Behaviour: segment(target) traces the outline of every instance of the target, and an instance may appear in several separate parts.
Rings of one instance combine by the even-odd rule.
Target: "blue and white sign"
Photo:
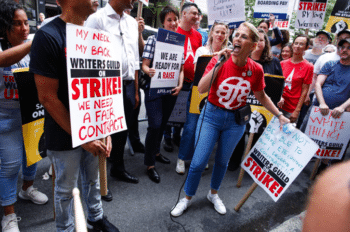
[[[275,17],[277,19],[286,19],[287,17],[288,8],[289,2],[288,0],[256,0],[254,9],[254,13],[253,17],[256,18],[269,18],[271,12]]]
[[[207,1],[208,9],[208,22],[209,26],[213,25],[215,21],[219,22],[223,22],[228,24],[230,29],[236,28],[240,27],[238,26],[245,21],[245,1],[243,0],[209,0]]]
[[[172,89],[178,85],[179,76],[181,68],[184,51],[185,35],[177,33],[160,28],[158,31],[157,41],[156,43],[153,62],[153,67],[156,71],[155,75],[151,79],[151,83],[150,88],[151,94],[162,95],[167,95],[172,93]]]

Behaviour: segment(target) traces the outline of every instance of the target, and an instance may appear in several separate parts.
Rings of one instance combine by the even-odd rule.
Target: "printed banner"
[[[70,115],[73,147],[76,147],[87,142],[102,138],[114,133],[127,130],[124,113],[122,88],[123,88],[121,75],[122,71],[121,66],[121,52],[117,50],[122,48],[122,40],[120,36],[116,36],[103,31],[67,24],[67,63]]]
[[[182,90],[179,94],[176,101],[174,108],[168,121],[167,125],[179,127],[183,126],[183,125],[186,121],[186,107],[187,101],[189,94],[190,91],[186,91]]]
[[[341,117],[336,119],[332,117],[330,112],[328,116],[323,116],[320,111],[319,107],[313,106],[308,122],[305,133],[308,136],[317,143],[320,147],[314,156],[320,159],[341,159],[345,152],[350,139],[349,135],[350,127],[350,112],[344,112]]]
[[[251,112],[252,110],[251,118],[248,125],[248,129],[250,133],[263,133],[266,127],[272,119],[273,115],[270,111],[266,110],[262,105],[255,97],[255,96],[252,90],[247,98],[247,104],[251,104]],[[265,89],[265,93],[269,96],[274,104],[277,105],[282,95],[284,86],[284,77],[277,75],[265,74],[264,76],[266,85]]]
[[[190,107],[189,112],[195,114],[200,114],[201,110],[205,104],[208,94],[209,93],[205,93],[201,94],[198,91],[198,84],[204,73],[207,65],[213,57],[210,55],[207,56],[202,56],[198,58],[196,65],[195,75],[192,89]]]
[[[269,18],[271,12],[275,17],[277,19],[285,19],[287,18],[288,6],[289,1],[287,0],[256,0],[254,9],[254,13],[253,17],[256,18]]]
[[[325,30],[332,33],[336,34],[341,31],[345,29],[349,29],[350,27],[350,2],[347,0],[337,0],[334,6],[333,10],[329,19]]]
[[[153,66],[152,66],[156,71],[155,75],[151,78],[150,91],[150,95],[168,95],[172,93],[172,89],[178,85],[179,76],[181,68],[184,49],[185,35],[159,28],[158,33],[157,40],[154,53]]]
[[[242,168],[253,178],[255,182],[267,192],[272,199],[276,202],[292,183],[307,164],[319,147],[312,140],[290,124],[283,126],[283,132],[280,128],[279,120],[275,117],[274,117],[262,135],[241,164]]]
[[[290,18],[288,14],[286,19],[282,19],[276,20],[275,21],[273,26],[270,22],[270,29],[274,28],[272,27],[277,27],[281,30],[284,29],[288,30],[289,28],[290,19],[289,21]]]
[[[148,7],[149,5],[149,0],[138,0]]]
[[[295,22],[295,28],[314,29],[318,30],[322,29],[325,17],[327,5],[327,0],[300,0],[298,7],[297,16]]]
[[[16,81],[19,94],[19,98],[21,111],[22,125],[24,144],[26,153],[27,161],[27,166],[34,164],[39,161],[46,156],[45,136],[44,131],[44,114],[45,114],[43,106],[41,105],[39,101],[33,73],[29,73],[29,68],[13,70],[14,76]]]
[[[208,23],[211,27],[213,25],[215,21],[224,22],[228,24],[230,29],[237,28],[242,23],[246,20],[245,15],[245,1],[243,0],[209,0],[207,1],[208,11]]]

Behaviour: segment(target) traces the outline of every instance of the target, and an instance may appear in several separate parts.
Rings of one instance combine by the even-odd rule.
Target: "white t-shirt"
[[[206,46],[203,46],[199,48],[196,51],[196,52],[194,60],[194,64],[196,64],[198,60],[199,57],[205,55],[212,55],[212,53],[208,48],[207,50]]]
[[[327,53],[319,57],[314,65],[314,72],[315,74],[319,74],[322,68],[326,62],[331,61],[335,61],[340,60],[340,59],[339,55],[335,52],[331,53]]]
[[[123,44],[123,49],[121,49],[122,55],[122,76],[124,80],[134,80],[135,71],[140,69],[139,59],[138,34],[138,23],[134,18],[129,15],[125,13],[121,16],[115,12],[108,2],[105,7],[99,10],[95,13],[89,16],[89,17],[85,23],[85,26],[106,31],[117,36],[122,36]]]

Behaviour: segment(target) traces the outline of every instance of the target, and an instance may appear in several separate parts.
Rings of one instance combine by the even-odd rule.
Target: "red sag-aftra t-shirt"
[[[215,105],[226,109],[233,110],[243,107],[246,103],[246,99],[252,89],[256,93],[256,91],[261,91],[265,88],[264,75],[263,69],[261,65],[248,58],[245,66],[241,67],[238,66],[233,62],[231,56],[221,68],[218,73],[216,78],[211,87],[208,98],[209,102]],[[214,56],[207,66],[204,75],[206,75],[214,67],[218,60],[218,56]]]
[[[285,86],[283,92],[284,104],[282,109],[290,113],[293,113],[296,107],[301,96],[302,86],[304,83],[309,85],[312,83],[313,73],[313,65],[304,59],[302,62],[295,64],[291,62],[291,59],[289,59],[281,62],[282,71],[285,78]]]

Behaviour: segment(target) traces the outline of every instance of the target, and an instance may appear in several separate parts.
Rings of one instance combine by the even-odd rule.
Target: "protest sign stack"
[[[249,197],[258,185],[265,190],[274,201],[277,201],[299,174],[307,164],[314,154],[318,149],[318,145],[315,143],[308,137],[290,124],[285,125],[281,131],[280,124],[278,119],[274,117],[266,128],[266,129],[255,145],[241,164],[242,168],[252,177],[255,182],[250,189],[235,208],[237,212]]]
[[[121,52],[118,52],[118,48],[122,48],[122,40],[121,36],[116,36],[103,31],[78,26],[70,24],[67,27],[67,69],[70,117],[73,148],[97,139],[103,139],[111,134],[123,131],[127,129],[125,120],[123,102],[123,92],[121,61]],[[106,180],[106,166],[105,157],[100,157],[100,171],[101,195],[107,195]]]

